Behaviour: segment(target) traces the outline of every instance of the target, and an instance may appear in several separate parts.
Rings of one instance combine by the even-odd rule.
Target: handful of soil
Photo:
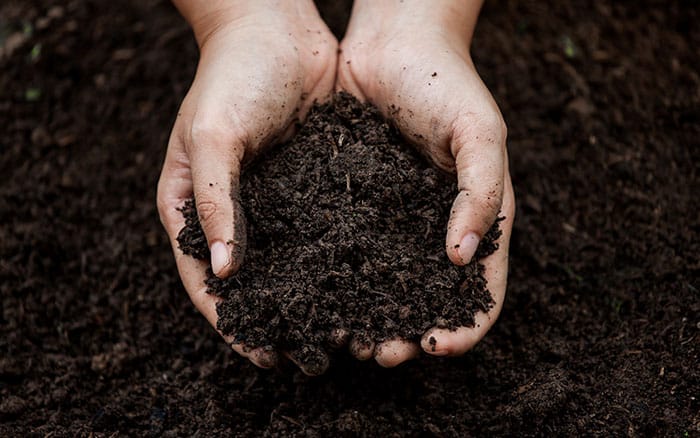
[[[341,92],[329,103],[315,106],[297,135],[289,142],[271,151],[241,176],[241,197],[248,223],[248,249],[240,272],[223,281],[208,271],[208,292],[224,299],[218,306],[218,329],[250,347],[270,346],[278,350],[307,352],[307,358],[297,357],[302,363],[313,358],[313,352],[325,347],[333,330],[341,328],[362,339],[378,342],[397,337],[417,341],[431,327],[451,328],[474,325],[474,313],[489,310],[493,304],[478,260],[494,252],[500,232],[497,221],[482,241],[473,262],[463,268],[451,264],[444,251],[444,238],[451,204],[456,194],[455,181],[435,168],[404,141],[375,108]],[[188,222],[177,238],[184,254],[203,259],[210,258],[193,199],[181,210]]]

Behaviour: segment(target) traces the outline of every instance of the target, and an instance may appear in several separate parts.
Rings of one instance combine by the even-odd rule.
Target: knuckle
[[[216,203],[212,201],[206,200],[196,201],[196,206],[199,219],[201,224],[203,228],[208,228],[215,222],[216,218],[216,214],[219,209]]]
[[[478,115],[476,125],[485,133],[492,134],[497,137],[504,138],[507,130],[505,123],[501,115],[497,110],[493,109],[493,110],[486,111]]]
[[[445,148],[433,147],[428,146],[425,151],[425,154],[429,157],[433,164],[443,171],[449,173],[456,173],[457,169],[455,159],[449,150],[443,149]]]
[[[203,116],[197,115],[192,121],[190,129],[190,140],[195,145],[207,146],[219,143],[221,140],[229,135],[228,130],[223,123],[218,122],[214,117]]]
[[[497,147],[501,147],[505,142],[507,135],[507,127],[501,114],[496,108],[475,113],[467,113],[456,120],[454,131],[455,137],[462,140],[460,143],[472,143],[476,141],[481,144],[491,144]]]
[[[484,211],[486,213],[490,216],[491,213],[496,213],[500,210],[502,202],[502,195],[496,190],[491,190],[486,193],[482,194],[477,197],[475,201],[480,211]]]
[[[241,159],[243,154],[243,147],[239,147],[242,143],[243,136],[238,135],[232,126],[240,125],[240,123],[227,122],[218,117],[208,114],[200,114],[195,115],[191,123],[188,146],[199,148],[216,149],[218,154],[227,154],[227,156],[235,156]]]
[[[457,231],[461,230],[468,223],[479,228],[485,233],[493,224],[501,209],[503,203],[502,198],[502,194],[496,189],[481,193],[470,191],[466,189],[462,189],[451,211],[450,218],[448,225],[448,230]],[[448,251],[453,247],[447,243]],[[467,220],[468,216],[473,219]],[[462,223],[462,227],[457,225]]]
[[[501,204],[499,200],[498,201],[494,198],[488,199],[482,201],[478,208],[480,208],[482,212],[481,216],[483,232],[486,233],[490,229],[497,217],[500,210]]]

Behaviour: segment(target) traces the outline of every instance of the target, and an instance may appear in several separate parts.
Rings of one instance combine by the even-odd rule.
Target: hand
[[[506,218],[500,224],[502,231],[498,251],[484,260],[489,290],[493,294],[495,305],[488,314],[477,313],[474,328],[461,327],[454,331],[433,328],[424,335],[420,346],[400,339],[387,341],[373,348],[351,343],[351,350],[360,360],[374,356],[381,366],[392,367],[419,354],[421,348],[429,354],[440,356],[459,356],[471,348],[484,336],[498,316],[505,296],[508,265],[508,249],[514,214],[514,196],[508,169],[506,146],[506,128],[498,107],[477,73],[469,52],[471,38],[481,3],[446,0],[439,2],[427,2],[420,0],[356,0],[346,36],[341,45],[337,87],[374,104],[389,118],[393,120],[406,138],[417,146],[441,168],[456,173],[459,192],[452,207],[446,238],[446,253],[454,264],[463,265],[471,261],[480,240],[500,213]]]
[[[185,222],[177,208],[194,195],[201,223],[210,249],[212,271],[220,278],[228,277],[240,267],[245,249],[245,224],[238,193],[241,163],[254,155],[262,148],[289,135],[295,122],[304,117],[315,100],[323,101],[333,91],[337,57],[337,42],[321,20],[311,0],[276,3],[265,0],[245,1],[181,0],[175,3],[193,28],[200,48],[200,59],[195,78],[182,104],[172,131],[158,187],[158,211],[171,241],[181,279],[194,304],[215,328],[217,323],[216,298],[208,294],[204,281],[209,263],[186,256],[180,251],[176,239]],[[234,349],[260,367],[275,366],[279,353],[262,349],[251,350],[240,344],[233,344],[233,337],[225,337]]]

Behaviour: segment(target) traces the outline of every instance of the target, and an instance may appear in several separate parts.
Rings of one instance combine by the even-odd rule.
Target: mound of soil
[[[241,177],[241,201],[248,220],[248,251],[240,272],[223,281],[208,271],[208,291],[224,299],[218,306],[218,329],[250,347],[271,347],[305,354],[295,359],[310,366],[335,329],[341,329],[369,343],[400,337],[416,342],[429,327],[453,328],[474,325],[474,312],[488,311],[493,304],[479,260],[497,250],[498,221],[484,237],[472,262],[463,268],[451,264],[444,251],[444,238],[451,204],[457,192],[454,179],[438,170],[401,139],[375,108],[341,92],[330,103],[314,106],[300,131],[289,143],[275,149]],[[187,222],[177,238],[183,252],[199,259],[210,258],[193,199],[182,210]]]
[[[169,241],[157,217],[155,191],[172,123],[196,69],[198,53],[191,32],[168,0],[36,0],[0,2],[0,341],[0,436],[418,436],[698,436],[700,432],[700,194],[700,66],[696,57],[700,41],[700,5],[696,0],[616,2],[590,0],[486,1],[472,46],[475,64],[501,108],[509,129],[509,151],[517,209],[510,249],[511,265],[507,294],[499,321],[476,348],[459,359],[424,357],[390,370],[342,356],[320,377],[310,378],[298,372],[263,371],[236,355],[195,310],[178,277]],[[345,1],[323,1],[335,13]]]

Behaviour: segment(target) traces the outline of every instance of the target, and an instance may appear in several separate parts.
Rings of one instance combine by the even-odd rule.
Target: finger
[[[175,133],[178,129],[174,129],[169,142],[168,149],[158,185],[158,208],[161,220],[169,238],[181,280],[193,303],[214,328],[217,320],[216,308],[217,298],[207,293],[207,288],[205,284],[207,263],[185,255],[179,248],[177,237],[179,233],[185,226],[185,219],[179,209],[192,194],[192,184],[189,158],[185,152],[180,136]],[[224,337],[229,343],[233,341],[233,337]]]
[[[452,142],[452,153],[454,157],[457,172],[459,193],[453,203],[450,215],[446,240],[446,248],[448,256],[452,262],[458,265],[464,265],[470,262],[476,252],[479,242],[495,221],[502,204],[504,185],[505,137],[505,126],[497,112],[496,115],[479,117],[472,115],[455,127]]]
[[[261,368],[267,369],[275,367],[279,362],[279,355],[271,346],[267,346],[254,349],[247,353],[247,358],[255,365]],[[233,345],[234,351],[237,351]],[[245,347],[243,344],[243,348],[245,351]]]
[[[178,246],[177,241],[171,238],[171,242],[179,274],[185,288],[191,300],[197,309],[231,347],[235,351],[240,355],[246,358],[250,358],[251,350],[246,348],[244,344],[235,341],[235,336],[229,335],[225,335],[217,329],[218,314],[216,308],[217,304],[222,300],[218,297],[207,293],[207,287],[205,283],[208,263],[203,261],[197,260],[182,253]]]
[[[189,159],[178,136],[174,134],[171,138],[158,186],[158,208],[161,219],[170,240],[180,278],[194,305],[213,327],[216,328],[218,316],[216,306],[220,299],[208,293],[205,283],[208,263],[198,260],[186,255],[180,250],[177,240],[178,233],[185,227],[185,219],[179,209],[192,194],[192,184]],[[242,356],[248,358],[257,365],[264,368],[272,367],[277,361],[277,353],[268,349],[257,349],[251,350],[241,343],[234,343],[234,336],[226,336],[217,329],[217,331],[232,348],[236,352]]]
[[[344,329],[338,328],[340,329],[335,329],[330,332],[328,339],[328,343],[331,348],[338,349],[348,344],[350,337],[350,332]]]
[[[474,347],[484,336],[495,322],[499,315],[505,298],[508,272],[508,264],[509,242],[514,219],[515,208],[512,184],[506,168],[504,199],[502,213],[506,219],[500,222],[502,234],[498,241],[499,248],[495,253],[483,259],[487,286],[495,301],[494,307],[487,313],[480,312],[475,315],[475,327],[460,327],[456,331],[434,328],[425,333],[421,341],[421,346],[426,353],[437,356],[459,356]]]
[[[375,344],[369,337],[366,333],[358,333],[353,336],[350,342],[349,349],[351,354],[357,359],[361,361],[365,361],[373,357],[375,348]]]
[[[317,376],[323,374],[328,369],[330,362],[329,355],[319,347],[310,345],[304,345],[299,349],[285,354],[294,364],[298,366],[303,373],[309,376]]]
[[[385,341],[379,344],[376,348],[374,356],[379,365],[386,368],[392,368],[408,360],[413,359],[419,356],[421,350],[418,344],[414,342],[410,342],[404,339],[392,339],[394,340]]]
[[[216,307],[222,298],[209,294],[205,283],[206,277],[207,262],[197,260],[182,253],[175,239],[171,241],[180,277],[194,305],[213,327],[217,327],[218,316]],[[237,353],[243,357],[249,359],[252,363],[261,368],[273,368],[278,362],[278,354],[270,347],[264,347],[253,349],[248,348],[245,344],[235,341],[235,336],[227,335],[216,329],[225,341]]]
[[[205,125],[193,129],[187,148],[191,161],[193,189],[199,219],[210,249],[212,270],[217,277],[224,278],[238,270],[242,261],[246,246],[245,221],[240,201],[239,185],[240,165],[243,155],[243,148],[236,143],[236,139],[228,129],[222,129]]]

